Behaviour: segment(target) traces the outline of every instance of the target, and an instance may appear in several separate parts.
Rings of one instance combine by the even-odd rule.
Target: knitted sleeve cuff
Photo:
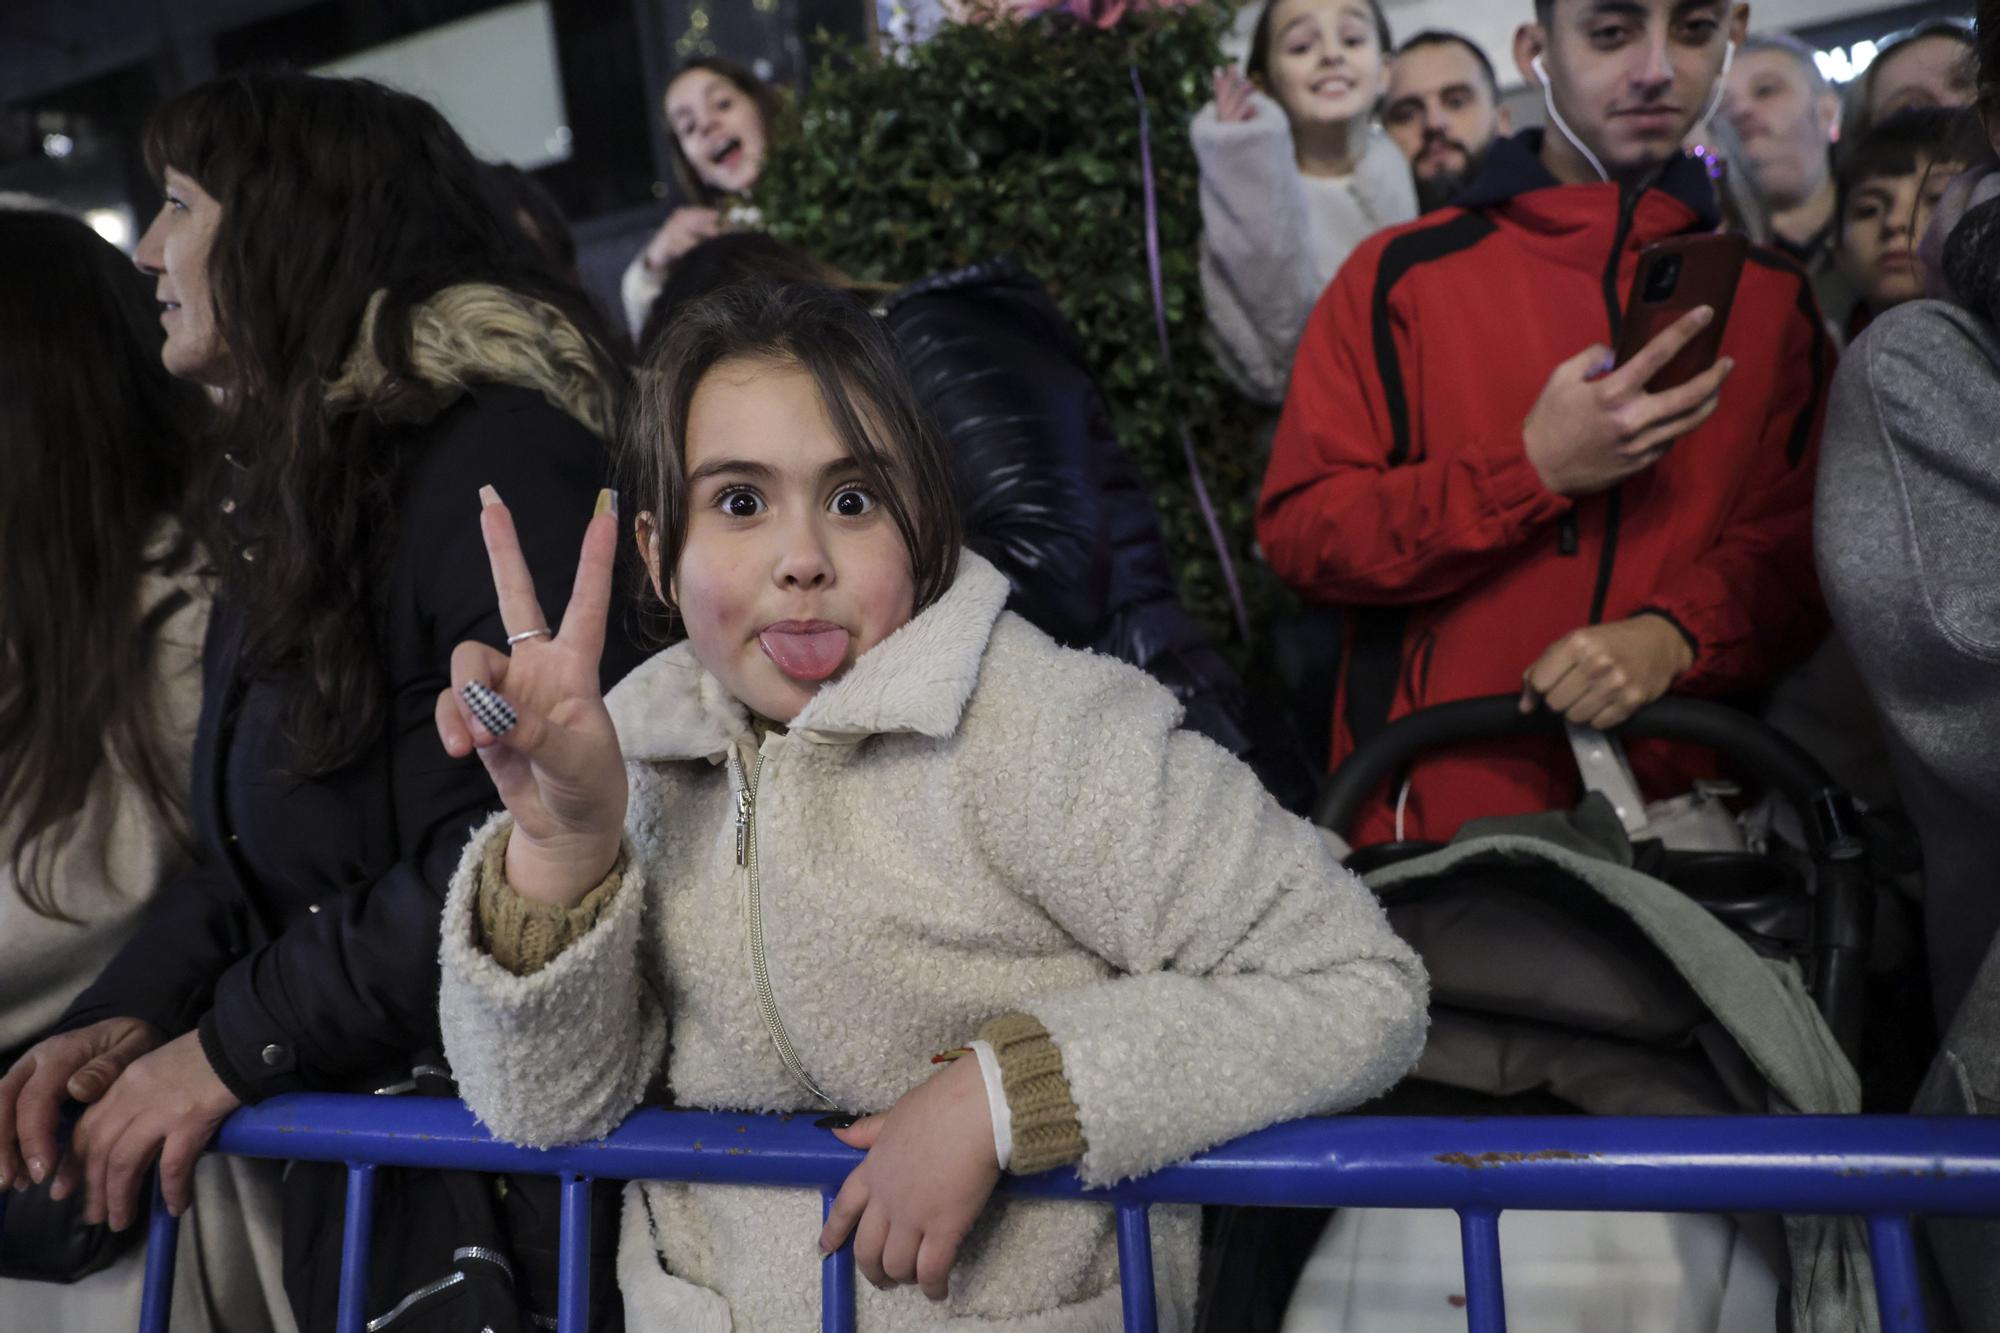
[[[1006,1014],[988,1021],[978,1032],[977,1038],[990,1044],[999,1063],[1011,1120],[1012,1140],[1009,1170],[1017,1174],[1031,1174],[1073,1164],[1083,1157],[1086,1147],[1077,1110],[1063,1067],[1061,1052],[1039,1020],[1024,1014]]]
[[[499,966],[520,977],[537,973],[575,941],[589,932],[613,901],[622,884],[628,856],[623,848],[611,872],[572,909],[520,897],[505,881],[505,855],[512,831],[511,823],[488,842],[481,866],[477,898],[477,921],[480,943]]]

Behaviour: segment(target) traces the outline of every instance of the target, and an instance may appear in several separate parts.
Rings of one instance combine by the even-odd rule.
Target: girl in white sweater
[[[1413,175],[1401,151],[1375,125],[1375,108],[1386,90],[1392,36],[1376,0],[1267,0],[1256,23],[1244,72],[1217,70],[1214,101],[1197,114],[1191,133],[1200,166],[1203,227],[1201,274],[1212,345],[1223,368],[1248,398],[1273,406],[1283,403],[1294,353],[1311,308],[1355,247],[1378,230],[1414,219],[1418,211]]]
[[[636,540],[652,585],[689,635],[599,699],[595,671],[611,595],[617,500],[608,494],[587,534],[575,595],[553,634],[527,583],[508,510],[489,493],[483,519],[512,655],[463,644],[436,717],[447,750],[482,755],[509,810],[472,839],[445,910],[441,1010],[447,1050],[469,1105],[503,1138],[541,1145],[601,1135],[662,1087],[680,1106],[827,1113],[841,1141],[866,1151],[823,1226],[816,1194],[674,1183],[628,1189],[619,1272],[632,1328],[791,1330],[816,1322],[820,1278],[808,1235],[829,1251],[851,1237],[863,1273],[862,1328],[1097,1329],[1117,1324],[1116,1244],[1108,1208],[988,1198],[1000,1175],[1074,1164],[1094,1184],[1144,1173],[1275,1121],[1341,1109],[1384,1089],[1412,1065],[1423,1041],[1425,984],[1418,962],[1311,827],[1277,808],[1248,769],[1179,721],[1173,697],[1131,666],[1060,647],[1005,609],[1006,579],[959,545],[947,467],[886,334],[853,297],[821,287],[728,288],[680,314],[653,355],[627,446],[638,467]],[[1163,1308],[1188,1324],[1197,1267],[1196,1210],[1161,1208],[1155,1231]]]

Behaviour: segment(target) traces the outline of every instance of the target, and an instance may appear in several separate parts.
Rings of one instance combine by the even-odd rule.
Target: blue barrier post
[[[1122,1203],[1117,1207],[1116,1228],[1124,1323],[1127,1333],[1155,1333],[1157,1326],[1156,1300],[1149,1220],[1144,1204]]]
[[[566,1174],[562,1178],[559,1228],[558,1327],[560,1333],[585,1333],[589,1323],[591,1215],[590,1199],[591,1183],[589,1178]]]
[[[364,1333],[368,1271],[371,1255],[372,1220],[376,1167],[371,1162],[349,1162],[348,1169],[342,1257],[336,1323],[337,1333]]]
[[[854,1333],[855,1319],[855,1276],[852,1233],[838,1250],[822,1258],[822,1333]],[[824,1221],[830,1214],[838,1193],[836,1189],[822,1189],[822,1217]]]
[[[1884,1333],[1926,1333],[1926,1319],[1919,1279],[1915,1246],[1909,1219],[1899,1215],[1877,1215],[1869,1219],[1870,1250],[1879,1312]]]
[[[1498,1210],[1490,1208],[1460,1209],[1462,1263],[1466,1286],[1466,1306],[1469,1333],[1505,1333],[1506,1321],[1498,1226]]]
[[[146,1264],[142,1292],[140,1333],[168,1333],[179,1230],[179,1223],[166,1206],[156,1171],[151,1178],[152,1209],[149,1220]]]

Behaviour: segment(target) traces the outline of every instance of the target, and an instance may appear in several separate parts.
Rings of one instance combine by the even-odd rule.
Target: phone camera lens
[[[1649,302],[1660,302],[1671,298],[1676,290],[1682,269],[1682,257],[1676,254],[1669,254],[1662,257],[1650,270],[1644,292],[1644,299]]]

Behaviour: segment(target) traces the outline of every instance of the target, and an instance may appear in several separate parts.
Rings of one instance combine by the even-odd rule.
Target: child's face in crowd
[[[1745,164],[1760,195],[1777,208],[1804,203],[1825,183],[1830,172],[1829,147],[1838,114],[1838,98],[1830,92],[1816,96],[1805,72],[1791,54],[1777,50],[1761,50],[1741,54],[1734,63],[1723,108],[1743,146]]]
[[[1544,35],[1543,58],[1558,106],[1573,130],[1614,175],[1652,170],[1676,154],[1711,102],[1729,41],[1742,39],[1748,11],[1725,0],[1699,3],[1677,0],[1558,0]],[[1529,63],[1517,40],[1517,59]]]
[[[1294,125],[1319,126],[1342,124],[1369,115],[1386,88],[1385,57],[1372,11],[1366,0],[1281,0],[1270,16],[1267,62],[1271,94]]]
[[[1850,192],[1843,215],[1840,261],[1845,273],[1872,312],[1877,314],[1922,295],[1926,273],[1916,251],[1935,207],[1954,177],[1964,170],[1963,164],[1933,162],[1921,159],[1915,172],[1905,175],[1868,177]]]
[[[164,172],[162,208],[140,239],[133,259],[141,271],[155,278],[155,296],[162,306],[161,320],[166,334],[161,361],[170,374],[212,387],[226,387],[230,377],[227,350],[217,328],[208,273],[209,254],[221,213],[220,204],[191,178],[169,167]]]
[[[1929,36],[1906,43],[1879,62],[1869,84],[1869,110],[1876,122],[1902,110],[1926,107],[1958,108],[1973,105],[1977,91],[1972,56],[1966,44],[1949,37]]]
[[[683,73],[670,84],[665,98],[668,123],[682,151],[698,176],[708,185],[724,193],[741,193],[754,185],[760,173],[766,150],[766,129],[756,103],[731,80],[713,70],[698,68]]]
[[[811,374],[794,364],[732,359],[717,366],[699,383],[691,403],[685,435],[685,466],[688,478],[687,535],[671,591],[698,659],[737,699],[766,720],[790,722],[822,686],[913,616],[915,591],[910,554],[886,509],[866,487],[827,413]]]

